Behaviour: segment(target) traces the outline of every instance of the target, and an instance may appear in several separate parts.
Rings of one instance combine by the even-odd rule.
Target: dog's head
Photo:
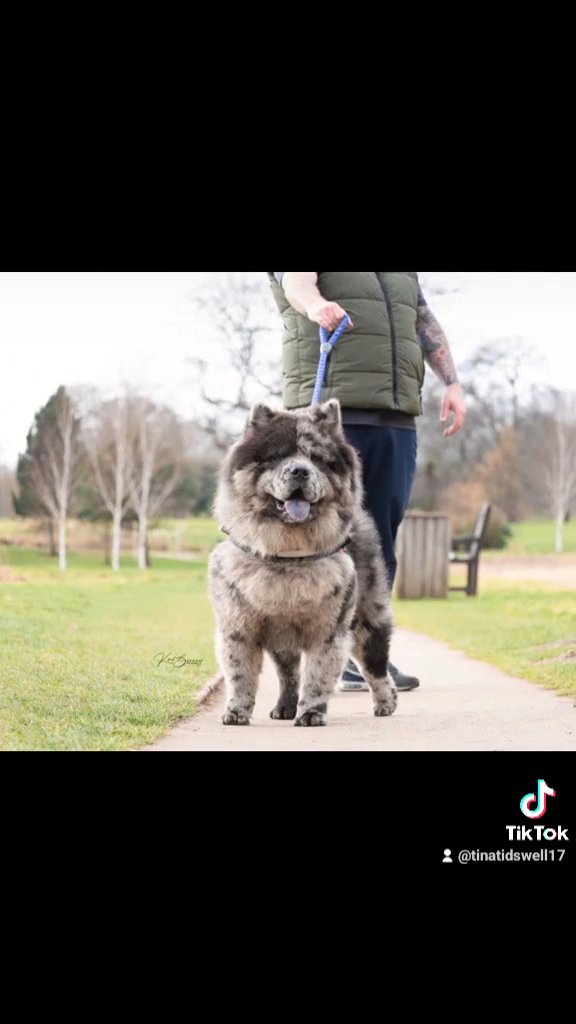
[[[301,546],[320,551],[341,540],[362,503],[362,477],[359,457],[344,437],[339,403],[333,400],[321,405],[294,412],[276,411],[260,403],[253,408],[244,435],[232,448],[223,467],[216,507],[218,518],[234,535],[264,553],[279,553]]]

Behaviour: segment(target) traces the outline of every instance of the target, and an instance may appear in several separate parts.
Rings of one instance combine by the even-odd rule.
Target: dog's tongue
[[[311,507],[310,503],[302,500],[288,500],[285,504],[286,511],[291,519],[296,522],[303,522],[308,518]]]

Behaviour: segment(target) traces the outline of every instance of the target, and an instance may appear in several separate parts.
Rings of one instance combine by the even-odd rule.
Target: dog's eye
[[[346,452],[344,451],[334,456],[328,463],[328,467],[331,472],[339,476],[342,476],[351,471],[353,465]]]
[[[328,468],[328,465],[325,459],[324,459],[318,454],[312,451],[312,452],[307,453],[306,457],[319,469],[324,469]]]

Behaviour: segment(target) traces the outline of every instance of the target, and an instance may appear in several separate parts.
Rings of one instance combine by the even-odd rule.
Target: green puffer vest
[[[339,303],[351,316],[355,327],[345,333],[332,353],[321,401],[337,397],[344,408],[399,411],[416,417],[422,413],[422,392],[425,370],[424,358],[417,334],[418,280],[416,272],[319,272],[318,288],[325,299]],[[271,281],[273,292],[284,321],[283,363],[284,369],[284,406],[289,409],[307,406],[312,400],[320,356],[319,327],[291,307],[281,286]]]

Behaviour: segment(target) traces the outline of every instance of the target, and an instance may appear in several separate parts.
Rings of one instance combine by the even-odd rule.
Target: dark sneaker
[[[394,681],[396,686],[399,691],[409,691],[414,690],[420,687],[420,681],[418,678],[406,675],[400,671],[390,663],[389,668],[390,674]]]
[[[349,661],[346,669],[338,685],[338,692],[368,692],[370,688],[363,676],[352,661]]]

